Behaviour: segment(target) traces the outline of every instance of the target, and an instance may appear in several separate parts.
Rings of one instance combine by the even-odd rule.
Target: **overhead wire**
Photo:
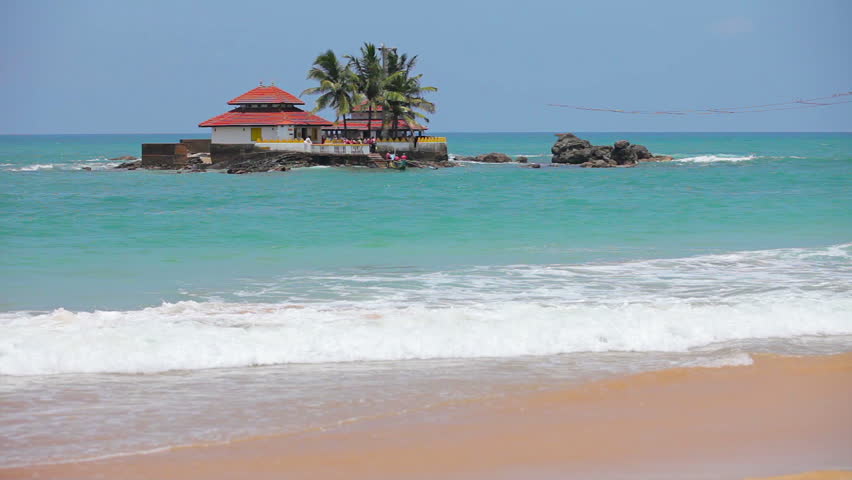
[[[628,114],[653,115],[705,115],[755,113],[762,112],[822,107],[848,103],[852,103],[852,100],[821,102],[825,100],[833,100],[852,95],[852,91],[838,93],[828,96],[805,99],[798,99],[793,101],[747,106],[735,107],[689,109],[643,110],[631,110],[615,108],[592,107],[551,103],[547,106],[576,109],[576,110]],[[781,107],[779,108],[767,108],[769,107]]]

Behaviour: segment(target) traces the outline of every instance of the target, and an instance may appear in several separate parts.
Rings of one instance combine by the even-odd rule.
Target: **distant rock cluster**
[[[632,144],[626,140],[619,140],[612,146],[594,146],[587,140],[582,139],[571,133],[566,133],[558,135],[558,139],[551,150],[553,164],[572,164],[584,167],[599,168],[622,167],[631,167],[642,161],[664,161],[671,160],[671,156],[653,155],[645,146]]]
[[[505,163],[514,162],[513,158],[506,154],[502,153],[493,152],[489,153],[475,156],[463,157],[457,157],[456,160],[461,161],[473,162],[488,163]]]

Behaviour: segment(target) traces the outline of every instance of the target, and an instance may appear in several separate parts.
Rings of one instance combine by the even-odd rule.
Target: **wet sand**
[[[735,479],[778,476],[798,472],[814,472],[806,476],[779,477],[799,480],[852,478],[852,438],[852,353],[820,357],[784,357],[754,354],[754,365],[716,368],[681,368],[640,374],[569,387],[539,386],[545,390],[448,403],[408,412],[391,412],[329,429],[289,435],[254,438],[222,445],[184,447],[147,455],[136,455],[97,461],[0,470],[0,478],[36,478],[209,479],[247,478],[447,479]]]

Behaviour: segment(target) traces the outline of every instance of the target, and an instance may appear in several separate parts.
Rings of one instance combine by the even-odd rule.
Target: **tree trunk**
[[[371,126],[372,128],[372,116],[373,110],[372,103],[369,107],[368,112],[367,136],[371,138],[372,131]]]

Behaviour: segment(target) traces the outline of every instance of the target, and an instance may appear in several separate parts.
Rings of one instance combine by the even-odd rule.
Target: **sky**
[[[76,1],[0,0],[0,100],[5,111],[0,117],[0,134],[97,133],[203,133],[197,124],[228,109],[226,102],[265,81],[297,95],[314,84],[304,78],[315,57],[330,48],[340,55],[357,52],[363,42],[383,43],[417,56],[424,83],[440,89],[430,97],[439,107],[429,123],[432,132],[684,131],[852,131],[852,103],[820,108],[731,115],[693,116],[631,115],[576,110],[547,106],[552,103],[631,109],[678,109],[744,106],[812,98],[852,91],[852,0],[686,1],[436,1],[402,2],[371,8],[377,3],[328,0],[314,2],[270,1]],[[334,112],[322,112],[325,117],[334,120]],[[303,97],[312,109],[312,97]]]

